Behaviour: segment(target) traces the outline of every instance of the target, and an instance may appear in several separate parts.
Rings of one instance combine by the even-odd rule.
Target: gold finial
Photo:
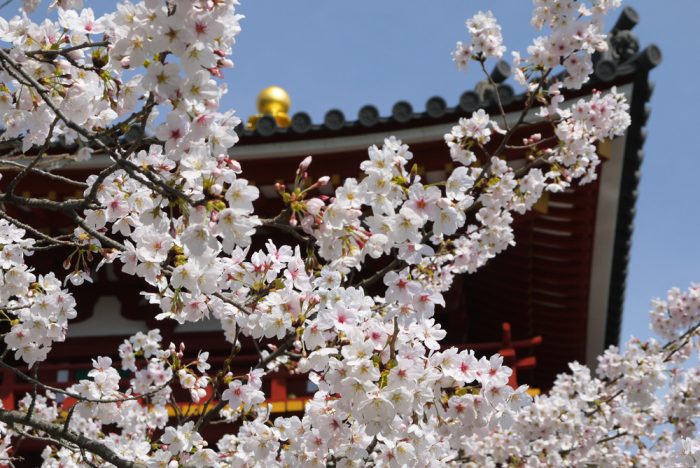
[[[291,120],[288,114],[291,105],[291,101],[287,92],[282,88],[278,86],[269,86],[261,91],[257,98],[257,106],[258,114],[249,117],[248,124],[248,129],[254,129],[259,119],[266,115],[272,116],[279,127],[283,128],[290,127]]]

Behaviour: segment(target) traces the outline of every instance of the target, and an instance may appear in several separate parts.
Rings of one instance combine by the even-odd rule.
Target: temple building
[[[622,314],[633,221],[652,86],[648,74],[661,60],[660,50],[654,45],[641,49],[632,29],[638,20],[635,10],[626,7],[609,36],[610,51],[596,57],[594,77],[581,90],[566,94],[566,104],[614,86],[629,99],[632,124],[624,136],[600,144],[599,153],[604,158],[597,181],[543,197],[531,213],[514,218],[516,244],[474,274],[460,276],[446,297],[447,306],[436,315],[448,332],[446,344],[472,348],[484,356],[500,351],[517,371],[514,380],[546,391],[557,374],[567,370],[567,362],[576,361],[596,366],[596,358],[607,346],[618,343]],[[396,102],[389,115],[382,115],[372,104],[362,107],[355,119],[334,108],[327,112],[322,122],[315,122],[304,112],[291,113],[291,99],[281,87],[269,87],[258,97],[258,113],[240,127],[240,142],[232,148],[231,157],[241,163],[244,176],[261,190],[256,209],[264,215],[281,208],[275,183],[291,180],[300,161],[309,154],[315,156],[311,171],[315,176],[329,175],[332,183],[324,188],[330,196],[346,177],[358,177],[360,162],[367,159],[367,148],[392,135],[409,145],[422,175],[429,182],[443,181],[452,165],[443,137],[461,117],[467,117],[480,107],[495,116],[497,92],[509,120],[515,121],[526,101],[505,81],[510,74],[506,62],[498,63],[491,76],[496,86],[485,83],[458,96],[433,97],[419,110],[406,101]],[[116,356],[119,343],[135,332],[159,327],[165,342],[186,343],[188,351],[210,350],[214,365],[226,357],[230,347],[215,321],[180,325],[155,320],[156,310],[139,295],[139,281],[109,266],[97,272],[93,283],[74,288],[79,314],[70,326],[66,343],[56,343],[47,363],[40,366],[40,379],[50,385],[65,386],[86,375],[95,354]],[[276,413],[302,411],[305,396],[312,392],[304,376],[289,376],[281,373],[270,378],[265,390]],[[35,197],[58,199],[76,196],[75,188],[28,176],[19,188]],[[8,371],[2,371],[0,394],[6,408],[14,406],[17,396],[32,388]],[[61,214],[36,211],[15,214],[41,223],[54,234],[70,225]],[[58,171],[77,179],[99,170],[108,162],[100,157],[64,166]],[[246,343],[235,364],[244,370],[258,359],[253,348]],[[61,271],[61,256],[36,256],[42,268]],[[514,165],[524,163],[523,151],[508,150],[505,157]],[[545,125],[534,123],[527,131],[552,132]]]

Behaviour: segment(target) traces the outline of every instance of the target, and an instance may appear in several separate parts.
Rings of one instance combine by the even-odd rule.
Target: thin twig
[[[53,180],[64,183],[76,186],[83,188],[88,188],[88,183],[78,181],[47,171],[34,167],[28,169],[32,172]],[[5,159],[0,159],[0,166],[3,165],[14,167],[21,170],[28,168],[28,166],[23,165],[23,164]]]
[[[73,247],[77,245],[75,243],[67,241],[63,241],[45,234],[29,225],[26,224],[10,216],[4,211],[0,209],[0,217],[6,220],[12,224],[51,244],[52,245],[66,247]]]
[[[105,47],[111,44],[109,41],[103,41],[99,42],[87,42],[76,45],[54,50],[44,50],[42,49],[29,51],[25,52],[25,55],[32,57],[36,55],[63,55],[70,52],[77,50],[95,47]]]
[[[357,285],[357,287],[365,288],[371,285],[384,278],[385,274],[399,267],[402,261],[395,257],[390,263],[380,270],[375,273],[371,276],[361,281]]]
[[[507,121],[506,116],[498,88],[492,77],[488,72],[485,66],[485,59],[481,59],[479,62],[483,71],[486,76],[488,81],[492,87],[503,123],[506,131],[510,131]]]
[[[296,337],[296,333],[289,333],[284,342],[272,353],[266,358],[261,360],[256,364],[255,369],[265,369],[269,363],[274,361],[281,355],[285,353],[293,344]],[[212,410],[206,413],[202,413],[201,417],[195,425],[194,431],[198,431],[202,427],[206,425],[210,422],[221,412],[227,404],[227,400],[220,400]]]
[[[37,386],[49,391],[61,394],[79,401],[101,404],[105,404],[120,403],[131,400],[138,400],[155,394],[165,389],[175,379],[172,378],[160,386],[146,393],[137,395],[125,396],[121,398],[109,399],[92,399],[66,390],[61,388],[50,386],[39,381],[36,377],[32,377],[26,374],[17,368],[1,360],[0,361],[0,366],[10,370],[22,379]]]

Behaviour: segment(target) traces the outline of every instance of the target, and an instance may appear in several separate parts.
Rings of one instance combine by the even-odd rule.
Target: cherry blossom
[[[345,180],[329,191],[329,176],[311,177],[312,157],[303,159],[289,184],[276,185],[285,210],[278,216],[260,219],[255,210],[260,193],[233,158],[240,118],[220,105],[240,22],[235,0],[151,0],[121,3],[100,17],[77,1],[53,1],[53,16],[38,24],[25,14],[1,20],[0,118],[5,131],[0,138],[40,161],[51,144],[72,144],[76,162],[105,157],[108,167],[80,182],[83,198],[52,203],[3,192],[3,202],[25,207],[38,203],[66,212],[76,224],[70,234],[53,237],[0,213],[0,310],[8,326],[3,340],[14,358],[34,369],[49,358],[53,343],[65,340],[77,307],[71,291],[91,279],[107,263],[137,281],[155,319],[168,325],[210,321],[231,345],[231,359],[222,368],[207,351],[164,342],[158,329],[136,333],[115,350],[120,360],[96,356],[87,377],[63,389],[36,383],[37,390],[21,399],[15,411],[0,408],[0,458],[11,458],[14,440],[29,436],[49,442],[42,454],[45,466],[131,465],[146,466],[298,466],[585,465],[696,465],[700,457],[696,429],[700,405],[700,372],[691,367],[698,346],[700,287],[671,291],[665,300],[654,300],[650,323],[662,341],[634,339],[604,352],[595,371],[574,362],[547,394],[530,399],[525,388],[508,386],[512,372],[498,355],[479,357],[472,351],[442,346],[446,333],[434,317],[456,275],[473,272],[518,241],[513,230],[514,215],[528,212],[546,191],[555,192],[595,180],[599,164],[597,143],[622,135],[630,124],[629,105],[615,87],[565,106],[565,93],[588,82],[595,53],[606,52],[602,16],[621,3],[615,0],[571,1],[536,0],[531,23],[541,32],[523,54],[514,51],[514,79],[524,87],[528,105],[552,134],[530,133],[522,140],[530,159],[518,167],[502,155],[514,131],[480,108],[462,119],[443,137],[455,166],[442,182],[428,183],[411,164],[413,156],[408,145],[393,136],[369,148],[359,176]],[[460,68],[504,56],[506,49],[498,22],[491,12],[480,12],[466,22],[469,40],[459,43],[452,58]],[[273,417],[262,380],[275,371],[306,375],[317,388],[300,416]],[[64,271],[41,274],[32,268],[31,254],[50,249],[65,253]],[[242,371],[231,366],[244,338],[258,345],[259,360]],[[290,245],[258,242],[263,228],[288,235]],[[204,439],[205,428],[214,421],[229,431],[217,441]],[[66,397],[75,402],[67,414],[61,410]],[[187,412],[198,403],[205,413]],[[37,2],[24,1],[27,14]]]

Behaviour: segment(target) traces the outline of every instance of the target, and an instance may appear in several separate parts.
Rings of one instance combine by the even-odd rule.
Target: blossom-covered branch
[[[624,134],[630,122],[625,97],[614,89],[565,106],[565,94],[582,86],[590,77],[593,54],[607,50],[601,18],[620,1],[560,2],[536,0],[532,23],[548,33],[535,39],[525,55],[514,53],[514,77],[528,94],[520,116],[510,125],[499,102],[504,129],[481,108],[458,122],[444,138],[455,167],[440,183],[426,183],[417,170],[409,147],[393,136],[370,148],[359,179],[347,178],[329,198],[319,192],[331,179],[310,176],[311,156],[300,163],[291,185],[276,185],[285,208],[275,217],[261,220],[254,211],[259,192],[243,175],[240,164],[230,157],[240,119],[219,106],[227,88],[221,81],[240,29],[235,0],[150,0],[122,4],[98,18],[78,0],[55,1],[55,17],[38,24],[22,14],[0,24],[0,113],[12,154],[3,158],[17,170],[0,192],[0,320],[7,321],[6,352],[36,372],[55,342],[63,341],[77,308],[70,289],[93,279],[93,271],[108,263],[137,279],[158,320],[182,324],[211,320],[218,324],[232,351],[222,365],[212,365],[207,349],[188,355],[185,345],[163,344],[159,330],[136,334],[120,346],[121,370],[130,372],[126,383],[108,357],[95,357],[89,376],[64,390],[46,386],[27,372],[14,369],[37,388],[13,410],[0,410],[3,459],[18,437],[33,437],[49,444],[43,455],[46,465],[244,466],[252,463],[295,466],[336,465],[428,466],[438,463],[582,463],[612,452],[622,462],[640,463],[694,456],[694,377],[673,377],[669,404],[661,407],[655,394],[667,370],[683,376],[678,365],[695,342],[695,328],[678,334],[678,323],[655,317],[672,346],[633,343],[621,354],[613,348],[602,357],[598,379],[574,363],[572,376],[561,376],[550,395],[531,402],[525,387],[511,388],[502,356],[477,358],[473,351],[441,347],[445,333],[433,317],[457,274],[474,272],[514,243],[513,216],[529,211],[545,192],[558,192],[597,178],[597,143]],[[306,374],[318,389],[301,416],[271,418],[262,385],[264,376],[281,369]],[[502,57],[506,50],[497,20],[489,11],[467,20],[470,41],[458,44],[454,57],[460,67]],[[59,145],[75,161],[105,157],[105,168],[83,181],[67,179],[43,165],[54,145]],[[20,183],[31,175],[84,188],[82,199],[51,200],[15,194]],[[68,235],[47,233],[11,212],[13,206],[65,214],[73,229]],[[65,253],[67,273],[36,274],[28,260],[34,251],[49,248]],[[648,428],[668,423],[676,425],[680,443],[659,439],[635,455],[626,448]],[[232,369],[243,339],[259,348],[259,361],[243,373]],[[224,423],[232,429],[212,448],[202,434],[211,423]],[[517,170],[503,157],[506,148],[526,151],[529,161]],[[288,235],[289,245],[253,243],[272,229]],[[524,120],[540,104],[537,116],[552,135],[535,134]],[[76,399],[68,413],[62,412],[58,393]],[[174,391],[186,390],[192,405],[179,406]],[[520,147],[510,142],[520,132],[528,134]],[[562,413],[572,418],[567,422],[555,421]]]

